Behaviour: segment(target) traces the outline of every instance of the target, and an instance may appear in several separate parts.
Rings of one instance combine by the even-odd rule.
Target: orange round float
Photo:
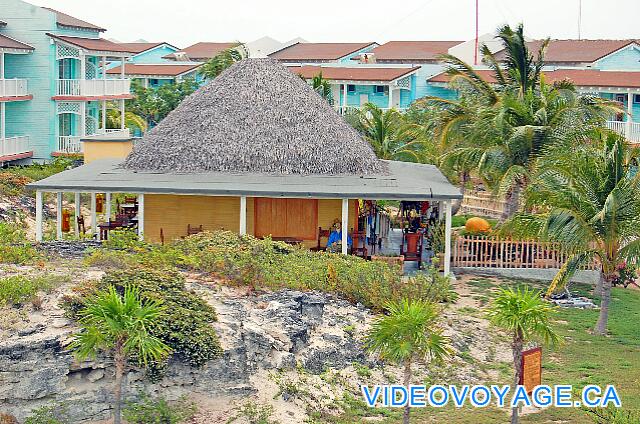
[[[491,231],[491,226],[489,222],[484,219],[477,217],[472,217],[467,220],[465,224],[465,231],[472,233],[487,233]]]

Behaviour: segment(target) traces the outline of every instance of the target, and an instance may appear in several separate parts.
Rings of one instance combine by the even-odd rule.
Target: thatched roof
[[[378,160],[368,143],[323,99],[303,80],[272,59],[245,59],[230,68],[186,99],[157,126],[147,133],[136,145],[123,165],[126,169],[186,173],[194,173],[208,171],[284,174],[324,175],[384,173],[385,165]]]

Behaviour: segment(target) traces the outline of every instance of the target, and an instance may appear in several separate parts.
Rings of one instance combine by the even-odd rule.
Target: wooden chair
[[[401,254],[404,255],[404,261],[418,261],[418,267],[420,270],[422,266],[422,262],[423,242],[424,238],[422,233],[418,232],[419,233],[411,233],[403,234],[403,242],[401,248]]]
[[[316,251],[320,251],[325,249],[323,248],[325,248],[331,233],[330,229],[325,230],[320,227],[318,229],[318,235],[317,246],[313,247],[309,250]],[[322,241],[323,237],[325,240],[326,238],[325,247],[322,247]]]
[[[203,232],[203,225],[195,226],[191,226],[191,224],[188,224],[187,232],[187,236],[194,235]]]

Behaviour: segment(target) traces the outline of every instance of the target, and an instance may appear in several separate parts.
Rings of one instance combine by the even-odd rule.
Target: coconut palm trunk
[[[607,335],[607,326],[609,311],[609,306],[611,297],[612,281],[614,277],[613,275],[605,275],[602,279],[601,300],[599,318],[596,324],[594,332],[598,335]]]
[[[521,380],[521,368],[523,347],[524,343],[524,339],[523,334],[521,330],[517,330],[514,334],[512,345],[513,360],[514,368],[514,381],[513,385],[514,391]],[[518,407],[513,407],[511,415],[511,424],[518,424],[519,420],[518,413]]]
[[[411,367],[411,358],[405,360],[404,367],[404,385],[408,390],[411,383],[412,374]],[[409,399],[407,399],[407,402],[404,408],[403,419],[403,424],[409,424],[410,412],[410,408]]]
[[[505,197],[505,206],[502,213],[501,218],[503,221],[508,219],[518,212],[520,205],[520,200],[523,187],[521,182],[517,182],[513,187],[507,194]]]
[[[122,387],[123,383],[124,370],[126,365],[126,358],[123,349],[123,342],[119,340],[116,344],[114,353],[115,371],[114,396],[114,424],[120,424],[121,422]]]

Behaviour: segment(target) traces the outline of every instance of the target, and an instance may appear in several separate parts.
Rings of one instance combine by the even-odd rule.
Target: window
[[[375,87],[374,85],[374,93],[379,94],[384,94],[386,90],[385,91],[385,86],[380,85],[376,85]]]
[[[355,85],[350,84],[348,85],[347,86],[347,92],[352,93],[354,93],[356,90]]]
[[[640,94],[634,94],[633,101],[634,103],[639,104],[640,104]]]

